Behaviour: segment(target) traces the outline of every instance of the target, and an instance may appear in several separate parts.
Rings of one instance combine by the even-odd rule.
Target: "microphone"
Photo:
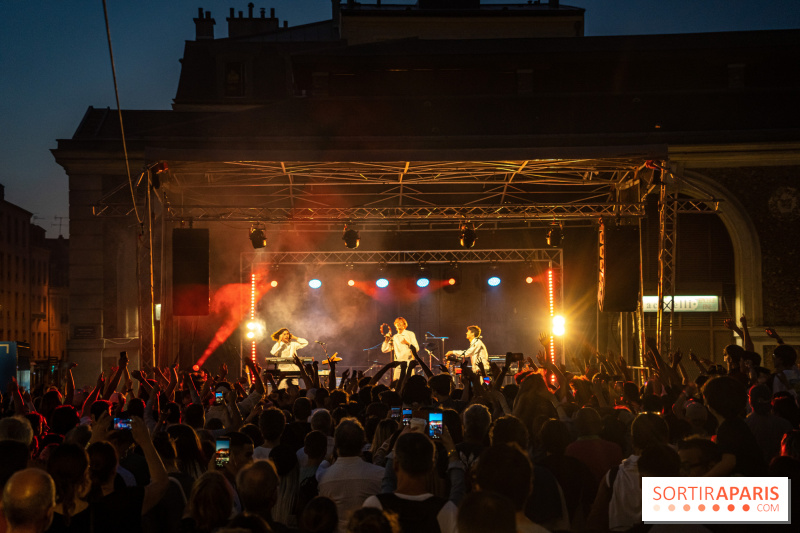
[[[328,344],[327,343],[317,340],[314,342],[324,346],[324,345]]]

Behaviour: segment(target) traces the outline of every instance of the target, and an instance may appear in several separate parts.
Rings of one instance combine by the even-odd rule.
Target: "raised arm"
[[[755,352],[755,348],[752,340],[750,335],[746,317],[743,313],[740,318],[741,328],[743,341],[743,345],[744,349],[751,352]]]
[[[107,400],[113,395],[128,364],[128,358],[126,352],[120,352],[119,361],[119,365],[105,389],[102,399]]]
[[[378,371],[371,379],[368,385],[374,385],[378,383],[383,376],[387,371],[396,367],[400,365],[401,361],[391,361],[385,365],[380,369]]]
[[[766,334],[771,338],[775,339],[779,345],[785,344],[783,340],[774,328],[768,327],[765,330]]]
[[[141,418],[134,416],[132,419],[132,427],[131,432],[134,440],[140,447],[144,454],[147,464],[150,476],[150,483],[145,487],[141,513],[144,515],[156,505],[162,498],[169,483],[169,479],[167,471],[160,457],[153,444],[146,426],[144,422]]]
[[[416,345],[412,343],[408,345],[410,349],[414,358],[420,366],[427,378],[433,377],[433,373],[427,364],[425,364],[423,360],[419,357]]]
[[[301,377],[307,389],[313,388],[314,384],[312,380],[308,374],[302,362],[299,357],[295,354],[293,357],[294,364],[298,367]]]
[[[82,407],[81,414],[81,418],[88,417],[90,414],[90,410],[92,405],[97,399],[104,386],[104,375],[102,371],[97,379],[96,386],[85,400]]]

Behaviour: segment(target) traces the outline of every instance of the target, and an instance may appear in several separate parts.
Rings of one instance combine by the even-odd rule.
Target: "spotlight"
[[[320,288],[322,284],[321,280],[314,278],[316,279],[311,279],[308,283],[309,287],[313,289],[318,289]]]
[[[553,324],[552,332],[554,336],[563,336],[565,333],[565,319],[562,315],[557,315],[552,318]]]
[[[456,262],[452,262],[444,271],[443,275],[444,283],[445,283],[444,288],[447,292],[453,292],[457,290],[461,283],[461,272]]]
[[[346,247],[350,249],[355,249],[359,247],[360,241],[359,232],[353,229],[349,229],[345,224],[343,232],[342,239],[344,242]]]
[[[419,288],[424,288],[430,285],[430,279],[427,274],[427,268],[424,262],[419,263],[419,271],[417,275],[416,284]]]
[[[347,283],[348,285],[348,286],[352,287],[355,286],[355,280],[351,279],[349,279]]]
[[[245,335],[247,339],[254,340],[259,340],[264,337],[265,329],[265,325],[263,321],[257,320],[250,320],[245,324],[245,328],[246,332]]]
[[[487,282],[490,286],[494,287],[498,286],[501,282],[501,279],[497,276],[492,276],[488,278]]]
[[[466,222],[461,225],[460,244],[464,248],[472,248],[477,240],[477,236],[474,227],[474,225],[468,222]]]
[[[525,282],[528,284],[532,284],[534,280],[535,279],[531,276],[527,276],[525,279]]]
[[[278,286],[278,282],[277,280],[273,280],[270,282],[270,286],[274,288]]]
[[[553,247],[560,247],[563,237],[562,226],[555,224],[550,227],[548,232],[546,241],[548,246]]]
[[[376,286],[380,288],[384,288],[388,287],[389,283],[388,279],[384,278],[379,278],[376,282]]]
[[[257,225],[252,226],[249,233],[249,237],[251,242],[254,249],[265,248],[267,241],[263,229]]]

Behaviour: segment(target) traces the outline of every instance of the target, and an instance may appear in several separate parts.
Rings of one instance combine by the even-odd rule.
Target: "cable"
[[[123,148],[129,186],[131,193],[133,206],[136,218],[140,226],[142,225],[142,220],[140,216],[136,205],[135,194],[133,183],[131,176],[130,166],[124,129],[121,108],[119,100],[117,77],[116,78],[115,64],[110,33],[110,28],[108,19],[107,2],[103,0],[103,5],[105,24],[107,36],[114,87],[115,96],[119,119]]]

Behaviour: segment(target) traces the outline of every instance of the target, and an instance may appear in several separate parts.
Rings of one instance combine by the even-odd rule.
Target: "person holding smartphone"
[[[410,361],[414,359],[410,346],[414,346],[417,352],[419,352],[419,345],[415,333],[407,329],[408,323],[404,317],[399,317],[394,321],[394,325],[397,330],[396,334],[392,336],[386,336],[380,350],[384,353],[394,352],[395,361]],[[393,380],[399,379],[401,372],[400,366],[394,368],[393,373]]]

